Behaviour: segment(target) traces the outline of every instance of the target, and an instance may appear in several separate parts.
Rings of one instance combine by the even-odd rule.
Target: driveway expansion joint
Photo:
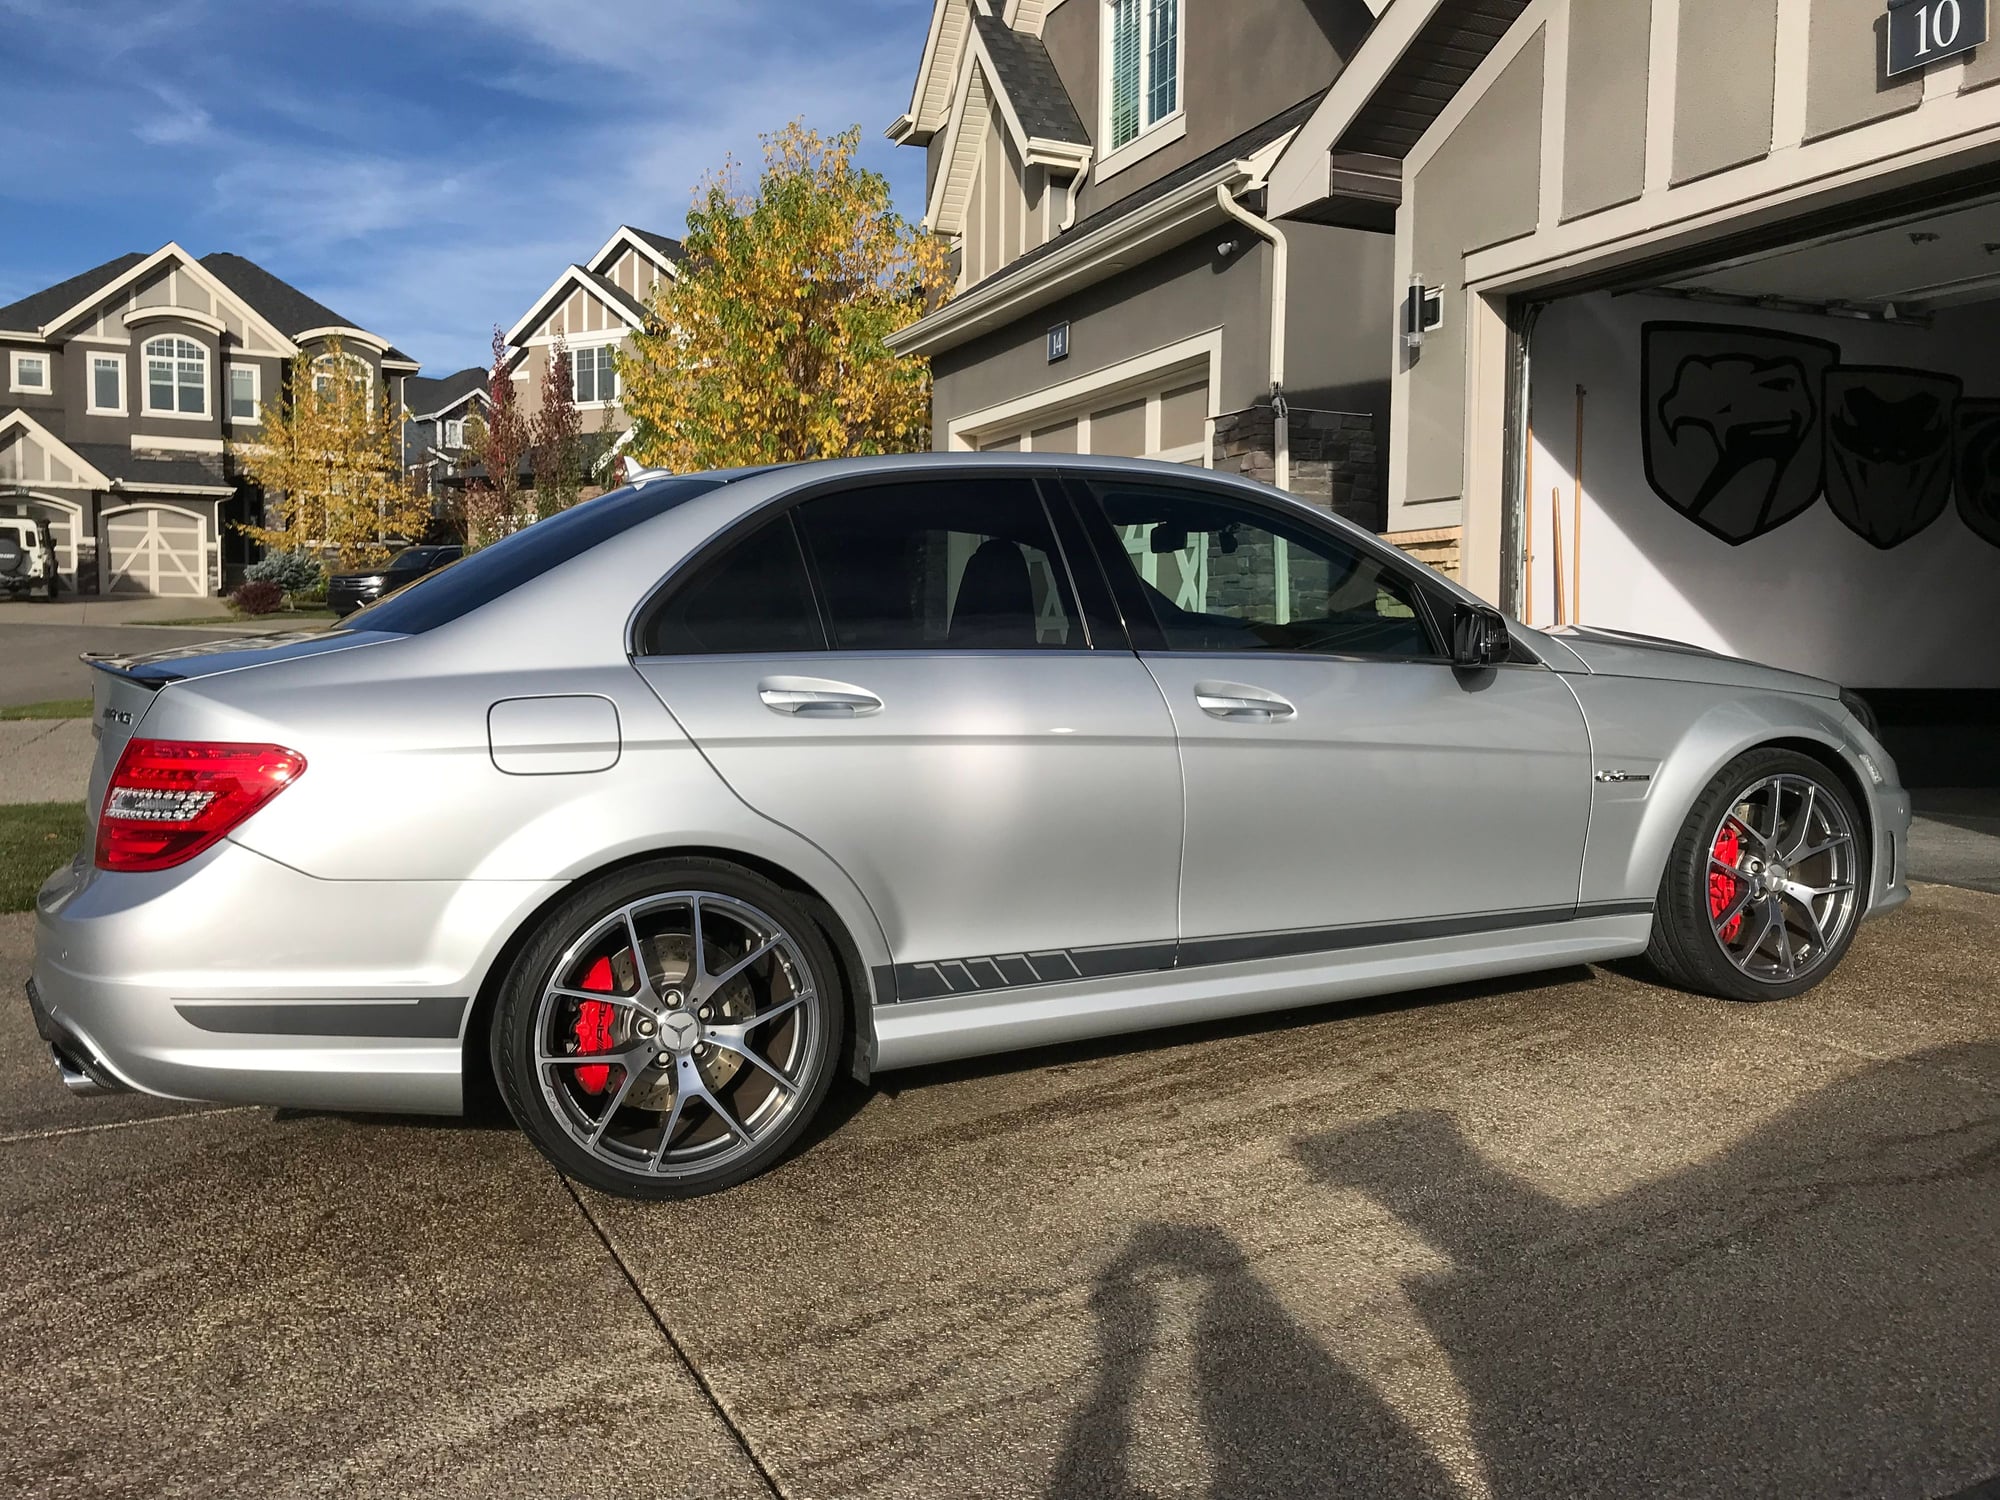
[[[715,1415],[770,1494],[780,1500],[790,1500],[787,1493],[763,1461],[748,1436],[726,1408],[716,1390],[682,1345],[606,1230],[579,1193],[575,1184],[565,1174],[557,1173],[557,1179],[584,1219],[680,1364],[690,1376]]]

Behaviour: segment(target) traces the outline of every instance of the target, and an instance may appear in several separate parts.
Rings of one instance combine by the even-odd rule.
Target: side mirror
[[[1452,657],[1454,665],[1459,668],[1484,669],[1509,660],[1512,652],[1512,642],[1505,618],[1498,611],[1484,607],[1463,605],[1458,608],[1454,621]]]

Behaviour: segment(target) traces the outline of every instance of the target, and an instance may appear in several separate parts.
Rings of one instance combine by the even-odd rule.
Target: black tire
[[[843,1056],[848,1009],[840,968],[822,930],[792,896],[765,878],[717,860],[677,858],[647,861],[585,884],[546,914],[502,981],[492,1032],[493,1073],[511,1115],[539,1150],[564,1174],[608,1194],[653,1201],[691,1197],[726,1189],[772,1168],[797,1147],[827,1097]],[[580,1123],[564,1102],[579,1097],[553,1080],[566,1076],[561,1068],[547,1068],[548,1086],[537,1076],[535,1035],[545,993],[572,947],[630,904],[660,900],[662,911],[690,893],[717,896],[762,916],[791,943],[786,953],[771,960],[790,981],[801,964],[804,971],[797,1021],[773,1025],[793,1040],[795,1054],[783,1064],[799,1087],[791,1093],[780,1090],[735,1051],[729,1053],[746,1085],[765,1089],[759,1108],[775,1098],[789,1100],[764,1131],[716,1161],[654,1170],[619,1155],[633,1143],[607,1140],[614,1162],[573,1135]],[[666,1121],[667,1112],[611,1107],[602,1112],[621,1119]],[[717,1115],[713,1128],[724,1142],[734,1141]],[[713,1115],[706,1104],[693,1102],[689,1109]],[[659,1068],[675,1065],[662,1049]],[[622,1081],[623,1070],[613,1068],[609,1078]],[[656,941],[641,930],[641,943]]]
[[[1837,968],[1853,938],[1865,905],[1866,873],[1870,867],[1865,823],[1843,781],[1823,763],[1797,752],[1770,748],[1747,752],[1724,768],[1697,799],[1673,845],[1661,883],[1647,961],[1660,977],[1675,987],[1743,1003],[1788,999],[1814,988]],[[1748,793],[1777,777],[1811,785],[1816,797],[1826,798],[1837,808],[1851,839],[1852,893],[1840,910],[1839,926],[1816,951],[1810,967],[1792,977],[1748,971],[1736,961],[1718,933],[1715,918],[1728,913],[1713,910],[1718,891],[1711,884],[1711,855],[1719,826]],[[1733,899],[1740,888],[1725,875],[1724,897]]]

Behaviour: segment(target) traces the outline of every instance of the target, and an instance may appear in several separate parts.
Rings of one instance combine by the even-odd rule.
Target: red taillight
[[[101,870],[127,872],[158,871],[185,862],[213,845],[302,774],[306,761],[296,752],[275,745],[169,741],[136,738],[128,742],[109,781],[97,828],[95,863]]]

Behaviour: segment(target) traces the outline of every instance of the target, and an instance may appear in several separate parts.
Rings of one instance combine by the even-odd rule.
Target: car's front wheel
[[[1724,768],[1696,802],[1673,848],[1661,887],[1648,959],[1669,983],[1741,1002],[1788,998],[1811,989],[1833,971],[1851,942],[1864,906],[1865,826],[1849,792],[1824,764],[1793,751],[1765,749],[1748,752]]]
[[[588,884],[549,913],[503,982],[493,1033],[494,1072],[514,1119],[561,1171],[600,1190],[640,1198],[677,1198],[720,1190],[766,1170],[795,1147],[831,1087],[842,1048],[846,1016],[838,969],[821,930],[779,886],[714,860],[649,861]]]

